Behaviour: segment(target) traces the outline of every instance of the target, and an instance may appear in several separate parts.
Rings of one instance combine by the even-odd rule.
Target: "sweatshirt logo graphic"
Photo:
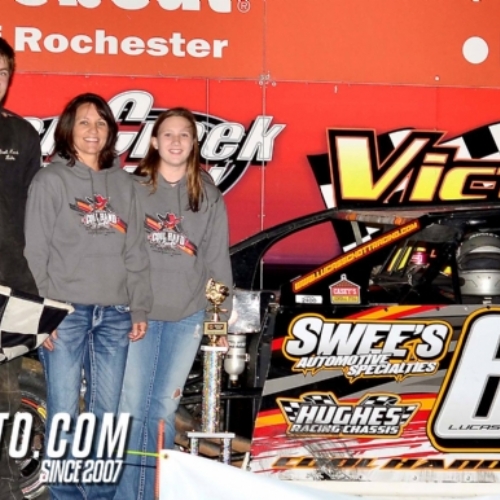
[[[166,212],[166,215],[157,214],[154,216],[146,214],[144,225],[147,233],[147,239],[152,249],[163,252],[171,251],[177,249],[181,250],[190,255],[197,256],[197,247],[184,235],[180,224],[183,219],[183,216],[177,217],[173,212]]]
[[[87,196],[85,200],[76,198],[74,204],[70,204],[70,208],[78,213],[82,214],[81,223],[89,230],[104,232],[108,232],[111,230],[115,230],[121,233],[127,233],[127,225],[114,211],[109,203],[109,199],[99,194],[94,194],[92,198]]]

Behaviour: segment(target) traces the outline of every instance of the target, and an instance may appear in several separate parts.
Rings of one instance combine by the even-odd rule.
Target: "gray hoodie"
[[[144,233],[131,176],[121,169],[117,162],[112,168],[96,172],[80,162],[69,168],[65,159],[55,156],[50,165],[38,172],[29,189],[25,223],[26,241],[25,255],[36,282],[41,296],[81,304],[104,306],[126,304],[130,306],[133,323],[145,321],[152,304],[149,270],[149,262],[144,242]]]
[[[187,189],[185,176],[175,187],[168,184],[160,174],[156,191],[152,194],[150,186],[144,185],[145,178],[137,177],[136,190],[141,206],[151,267],[151,281],[154,299],[153,307],[148,317],[153,320],[177,321],[206,308],[209,304],[205,296],[205,289],[208,279],[212,278],[223,283],[232,289],[232,274],[229,254],[228,223],[224,200],[219,189],[208,180],[208,174],[203,174],[204,198],[198,212],[192,212],[189,208]],[[229,296],[221,306],[228,311],[223,316],[226,320],[231,311],[233,296]]]

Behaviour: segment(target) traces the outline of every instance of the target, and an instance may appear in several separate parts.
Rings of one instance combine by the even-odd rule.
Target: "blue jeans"
[[[103,414],[108,412],[117,413],[125,368],[129,342],[128,334],[132,327],[131,319],[128,307],[122,306],[73,305],[76,311],[64,319],[57,329],[57,339],[54,339],[54,350],[50,351],[42,347],[38,352],[44,367],[47,386],[47,422],[45,442],[47,443],[50,426],[54,415],[61,412],[67,413],[72,417],[73,427],[80,410],[80,392],[82,380],[82,368],[84,368],[87,390],[85,397],[86,411],[96,414],[98,423],[102,421]],[[113,499],[117,485],[99,484],[90,485],[68,484],[55,484],[49,486],[51,500],[96,499]],[[68,440],[68,456],[71,457],[72,432],[61,432],[60,437]],[[94,438],[95,443],[99,434],[98,428]]]
[[[147,335],[141,340],[130,344],[120,410],[131,414],[132,420],[131,430],[129,434],[128,450],[155,453],[157,449],[157,433],[160,419],[165,420],[165,448],[173,448],[175,436],[175,413],[179,404],[183,388],[190,371],[202,338],[202,327],[205,311],[200,311],[177,322],[149,321]],[[156,460],[151,457],[129,455],[115,496],[115,500],[154,500],[154,484]]]

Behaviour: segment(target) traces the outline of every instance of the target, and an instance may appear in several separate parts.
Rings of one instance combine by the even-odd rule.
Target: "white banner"
[[[412,495],[417,495],[421,498],[418,486],[424,486],[421,482],[412,485],[404,484],[404,492],[393,484],[391,489],[377,488],[377,483],[370,483],[370,492],[375,496],[365,496],[360,488],[354,496],[318,488],[318,482],[310,487],[292,481],[285,481],[246,471],[211,460],[172,450],[165,450],[161,452],[160,467],[160,489],[159,500],[253,500],[257,499],[316,500],[370,500],[393,498],[408,498]],[[495,493],[500,486],[491,484],[483,491],[478,485],[462,484],[446,484],[446,491],[442,488],[433,495],[421,495],[430,498],[459,498],[463,500],[500,500],[500,494]],[[332,486],[343,482],[324,481]],[[482,493],[487,495],[495,491],[494,495],[480,496]],[[472,497],[464,498],[464,494]]]
[[[252,500],[259,499],[314,500],[359,500],[359,497],[322,491],[304,486],[291,482],[283,481],[246,471],[211,460],[172,450],[165,450],[160,453],[164,458],[160,460],[160,500]]]

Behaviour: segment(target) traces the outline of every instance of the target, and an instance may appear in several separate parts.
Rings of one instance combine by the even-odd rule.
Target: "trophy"
[[[229,288],[225,285],[212,279],[207,282],[205,296],[213,306],[206,311],[212,314],[212,319],[204,322],[204,334],[209,336],[210,346],[216,346],[218,336],[227,335],[227,322],[223,321],[220,321],[220,312],[227,312],[227,310],[219,308],[229,294]]]
[[[204,334],[209,338],[209,343],[201,347],[203,354],[203,379],[202,402],[202,432],[191,432],[187,433],[191,443],[191,454],[198,455],[200,438],[215,438],[221,440],[222,461],[229,465],[231,454],[231,440],[235,437],[234,433],[219,432],[220,416],[220,395],[222,360],[223,356],[227,351],[227,347],[216,345],[221,335],[227,335],[227,322],[221,319],[220,313],[228,312],[220,307],[229,294],[229,287],[210,278],[206,287],[206,296],[211,305],[206,311],[211,314],[211,319],[204,321]]]

